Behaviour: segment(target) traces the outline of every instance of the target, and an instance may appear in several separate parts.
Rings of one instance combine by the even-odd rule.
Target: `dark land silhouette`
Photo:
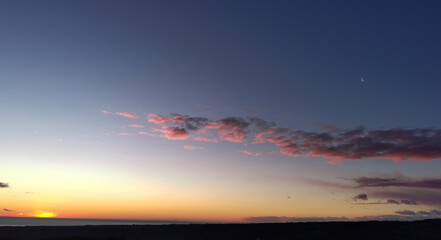
[[[316,223],[278,223],[256,224],[187,224],[165,225],[132,225],[100,226],[43,226],[21,227],[0,227],[0,240],[71,240],[205,240],[209,239],[218,240],[222,239],[235,240],[262,240],[275,239],[279,240],[298,239],[319,239],[323,240],[344,239],[370,240],[385,239],[397,240],[412,239],[441,239],[441,219],[432,220],[428,220],[408,222],[397,222],[393,221],[383,222],[379,221],[359,222],[338,222]]]

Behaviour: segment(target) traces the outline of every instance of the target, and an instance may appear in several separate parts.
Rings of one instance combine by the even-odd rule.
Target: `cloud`
[[[209,129],[217,129],[220,139],[232,142],[235,142],[240,143],[245,141],[247,137],[246,136],[246,130],[250,123],[239,117],[229,117],[231,118],[226,118],[218,121],[214,123],[207,124],[205,127]]]
[[[134,128],[145,128],[145,126],[144,125],[136,124],[130,124],[127,126]]]
[[[393,205],[391,204],[396,205],[402,204],[409,205],[417,205],[416,201],[403,199],[402,201],[401,199],[401,203],[398,201],[391,199],[389,199],[385,202],[380,202],[382,201],[374,202],[357,203],[353,203],[353,205]]]
[[[368,200],[368,198],[367,194],[362,193],[364,194],[359,194],[353,197],[354,201],[361,200]]]
[[[216,130],[221,140],[242,143],[251,138],[254,144],[270,143],[275,145],[280,153],[292,157],[304,156],[311,157],[321,157],[331,159],[328,163],[337,164],[347,160],[360,160],[368,158],[377,158],[390,159],[396,161],[404,161],[410,159],[415,161],[430,160],[441,158],[441,129],[425,128],[408,129],[396,128],[381,130],[369,130],[364,127],[343,130],[329,125],[323,125],[321,132],[297,130],[279,127],[274,123],[255,117],[250,118],[230,117],[215,121],[200,117],[191,117],[186,115],[172,114],[165,116],[150,113],[147,117],[149,122],[159,125],[163,129],[167,127],[179,129],[189,135],[197,131],[205,134],[211,130]]]
[[[413,221],[427,219],[429,218],[427,217],[416,215],[375,215],[373,216],[364,216],[356,217],[351,220],[356,221]]]
[[[116,112],[115,114],[123,117],[135,119],[138,119],[139,117],[138,115],[134,113],[122,112]]]
[[[255,156],[270,155],[280,154],[279,153],[278,151],[262,151],[264,152],[259,152],[255,154]]]
[[[300,217],[270,216],[266,216],[250,217],[244,218],[244,221],[252,223],[276,223],[299,222],[324,222],[347,221],[411,221],[422,220],[426,219],[437,218],[441,216],[441,211],[437,210],[415,212],[410,210],[402,210],[394,212],[396,214],[386,215],[360,216],[351,218],[343,217]]]
[[[137,134],[150,136],[153,137],[157,136],[151,133],[140,131],[142,132],[137,132],[139,133]]]
[[[303,218],[299,217],[288,217],[282,216],[284,217],[270,216],[262,216],[258,217],[250,217],[243,219],[247,222],[256,223],[277,223],[298,222],[321,222],[342,221],[348,221],[351,220],[345,217],[307,217]]]
[[[400,204],[418,203],[420,205],[426,205],[441,206],[441,194],[438,190],[416,189],[396,189],[398,190],[380,191],[371,191],[369,195],[379,198],[392,198],[399,199],[410,200],[410,202],[406,201],[401,201]]]
[[[130,136],[133,134],[129,133],[127,133],[123,132],[125,133],[120,133],[117,135],[124,136]]]
[[[185,149],[190,150],[203,150],[204,148],[203,147],[193,146],[184,146]]]
[[[424,211],[419,211],[418,213],[419,215],[428,216],[441,216],[441,211],[437,210],[431,210],[430,212]]]
[[[409,210],[401,210],[394,212],[400,215],[410,215],[408,216],[412,215],[416,215],[417,214],[413,211]]]
[[[168,117],[164,117],[158,114],[148,114],[147,116],[148,122],[150,122],[152,123],[161,125],[167,123],[171,121]]]
[[[251,152],[244,150],[242,150],[238,151],[244,154],[253,156],[254,154]]]
[[[353,180],[358,184],[359,187],[405,187],[418,188],[422,188],[441,189],[441,178],[432,178],[416,179],[408,178],[404,179],[388,178],[380,178],[376,177],[374,178],[364,177],[360,177]]]
[[[9,212],[13,212],[15,210],[9,210],[11,209],[4,208],[3,211]]]
[[[188,138],[190,136],[184,128],[174,127],[164,126],[166,125],[162,126],[162,129],[155,129],[152,131],[164,133],[163,134],[162,137],[166,138],[170,140],[184,140]]]
[[[398,204],[396,205],[401,204],[397,201],[392,199],[388,199],[387,202],[389,204]]]
[[[8,183],[6,183],[0,182],[0,188],[9,188],[10,187]]]
[[[104,110],[100,111],[104,114],[112,114],[114,113]]]
[[[404,129],[374,130],[367,131],[362,127],[349,130],[329,130],[325,132],[319,132],[295,131],[287,130],[279,131],[276,127],[264,132],[262,132],[257,135],[254,143],[261,143],[266,142],[275,143],[280,149],[282,154],[293,156],[305,156],[322,157],[335,160],[329,163],[338,163],[344,160],[360,160],[366,158],[385,158],[400,161],[411,159],[415,161],[436,159],[441,157],[441,130],[437,129],[412,129],[408,130]]]
[[[206,142],[217,143],[218,141],[218,139],[212,139],[200,136],[196,136],[198,137],[194,137],[193,140],[198,141]]]

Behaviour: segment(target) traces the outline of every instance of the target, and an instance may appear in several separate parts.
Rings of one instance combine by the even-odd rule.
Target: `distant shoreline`
[[[114,219],[93,219],[71,218],[45,218],[23,217],[0,217],[0,226],[64,226],[76,226],[99,225],[153,225],[176,224],[191,224],[189,223],[199,224],[208,223],[206,222],[185,221],[161,220],[136,220]]]

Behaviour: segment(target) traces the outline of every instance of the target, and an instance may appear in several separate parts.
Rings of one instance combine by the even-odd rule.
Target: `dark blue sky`
[[[209,174],[212,166],[204,165],[206,159],[229,159],[221,163],[221,169],[229,169],[238,162],[245,166],[249,163],[239,151],[251,153],[282,150],[273,145],[260,148],[249,139],[248,145],[229,145],[233,141],[241,142],[242,133],[234,132],[235,138],[219,134],[219,144],[205,143],[198,145],[190,142],[190,135],[169,135],[173,126],[157,124],[161,119],[147,114],[167,115],[174,113],[206,118],[212,121],[205,130],[222,132],[223,122],[215,121],[232,116],[254,116],[292,130],[319,131],[319,123],[331,124],[345,131],[361,125],[368,129],[423,129],[440,128],[441,50],[441,2],[435,1],[0,1],[0,104],[1,144],[8,148],[0,157],[39,164],[61,158],[63,162],[104,165],[118,171],[122,168],[135,175],[143,172],[144,156],[151,155],[150,161],[166,172],[157,178],[167,178],[169,166],[187,177],[201,170],[198,166],[194,170],[181,170],[183,160],[193,159]],[[399,163],[375,159],[365,165],[365,161],[341,164],[339,171],[308,155],[293,158],[282,152],[266,156],[274,161],[264,161],[243,175],[248,176],[260,171],[270,175],[285,175],[291,171],[296,176],[316,171],[331,179],[357,173],[365,174],[384,170],[390,172],[400,167],[405,174],[423,177],[424,172],[432,173],[439,165],[436,161]],[[140,130],[158,137],[144,138],[128,124],[141,124]],[[438,157],[423,155],[431,151],[425,149],[409,155],[431,160]],[[409,135],[414,144],[421,143],[417,130]],[[123,118],[124,113],[136,114],[140,119]],[[382,157],[391,158],[385,151],[375,151]],[[196,157],[189,147],[204,153]],[[161,165],[164,159],[173,159],[169,165]],[[177,137],[184,141],[164,141]],[[236,174],[221,172],[222,177]],[[437,148],[440,144],[436,142],[429,149]],[[239,154],[243,162],[233,159]],[[365,159],[379,155],[365,155]]]
[[[145,1],[121,3],[117,1],[82,1],[78,2],[50,1],[24,3],[13,1],[4,1],[1,8],[2,53],[1,66],[4,90],[19,92],[17,101],[25,103],[54,101],[80,107],[84,104],[101,104],[122,107],[129,104],[136,110],[142,109],[145,103],[155,101],[158,108],[171,108],[174,112],[190,107],[196,103],[222,107],[237,107],[273,115],[278,112],[288,112],[298,121],[329,122],[340,125],[368,124],[388,127],[395,126],[435,126],[441,114],[433,108],[441,100],[438,91],[441,87],[439,70],[440,60],[439,4],[435,1],[422,3],[405,1],[371,1],[367,2],[327,1],[223,1],[219,2],[197,1]],[[359,81],[362,77],[367,80],[365,85]]]

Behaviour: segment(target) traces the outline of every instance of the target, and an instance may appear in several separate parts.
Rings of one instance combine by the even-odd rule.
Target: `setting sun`
[[[32,216],[44,218],[49,218],[58,216],[57,215],[57,214],[53,212],[39,212],[41,213],[33,214]]]

